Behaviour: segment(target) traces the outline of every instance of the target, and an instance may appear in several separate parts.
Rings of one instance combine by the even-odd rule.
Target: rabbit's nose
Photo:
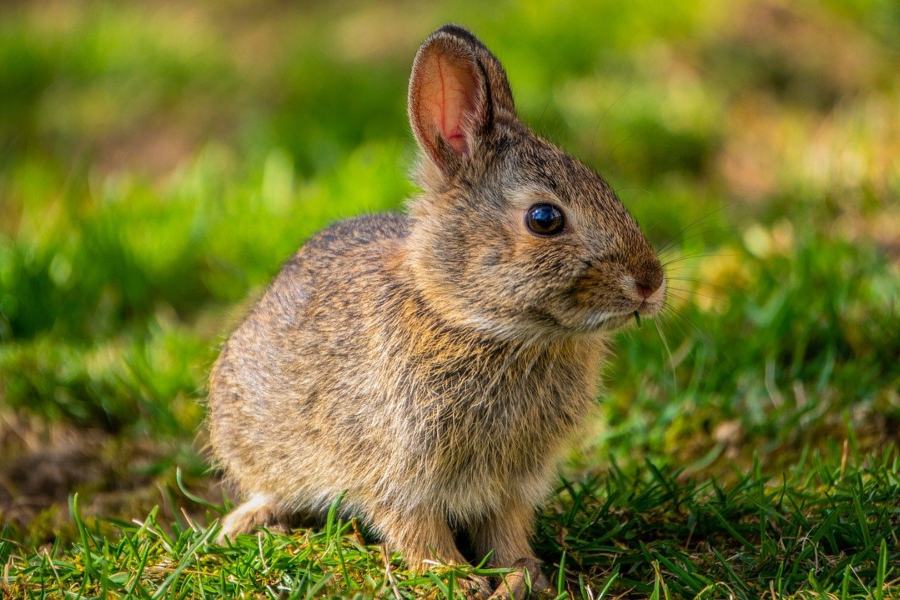
[[[644,299],[648,298],[659,289],[663,281],[663,274],[661,268],[656,267],[646,269],[634,275],[635,288],[639,296]]]
[[[659,286],[653,287],[640,282],[636,282],[636,288],[638,293],[641,297],[645,299],[651,296]]]

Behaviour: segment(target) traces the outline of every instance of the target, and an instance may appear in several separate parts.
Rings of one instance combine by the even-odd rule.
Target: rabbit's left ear
[[[514,104],[505,71],[499,62],[475,36],[459,26],[447,25],[432,34],[423,44],[416,55],[410,81],[408,107],[411,126],[421,148],[445,175],[452,175],[477,146],[479,137],[490,133],[499,114],[515,115]]]

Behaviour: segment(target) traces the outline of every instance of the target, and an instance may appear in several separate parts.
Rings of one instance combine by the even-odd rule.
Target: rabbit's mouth
[[[631,310],[618,313],[599,312],[589,316],[584,324],[583,328],[588,331],[598,331],[609,332],[617,330],[625,326],[633,321],[639,328],[644,319],[650,319],[658,313],[661,307],[655,303],[650,303],[645,301]]]
[[[597,331],[610,332],[621,328],[634,318],[633,313],[629,313],[619,314],[599,313],[588,318],[584,328],[588,331],[597,332]]]
[[[602,331],[612,331],[617,330],[625,326],[633,319],[633,315],[628,314],[626,315],[617,315],[608,319],[601,326]]]

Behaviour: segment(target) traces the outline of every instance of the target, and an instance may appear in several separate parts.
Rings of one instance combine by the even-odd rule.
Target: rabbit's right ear
[[[419,49],[414,62],[410,81],[408,107],[410,122],[416,139],[428,158],[433,161],[445,176],[451,176],[478,149],[480,139],[491,132],[498,117],[503,114],[514,116],[515,110],[511,92],[505,72],[499,62],[477,38],[465,29],[452,25],[445,25],[430,36]]]

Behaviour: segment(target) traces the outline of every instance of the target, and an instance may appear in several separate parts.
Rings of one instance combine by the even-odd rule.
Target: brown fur
[[[517,119],[505,73],[496,58],[468,31],[447,25],[428,38],[417,55],[410,84],[410,120],[423,154],[418,176],[425,193],[410,202],[408,216],[393,214],[367,216],[341,222],[319,233],[297,252],[225,345],[210,377],[210,436],[215,455],[245,502],[224,522],[229,536],[299,513],[318,514],[345,491],[344,509],[364,518],[415,567],[432,560],[459,564],[465,560],[454,543],[454,531],[467,531],[479,556],[492,552],[492,564],[519,568],[497,594],[523,594],[525,570],[538,585],[546,584],[530,546],[534,511],[552,482],[558,457],[590,420],[607,333],[626,322],[636,310],[651,316],[663,305],[665,289],[661,266],[633,219],[601,177],[548,142],[538,138]],[[565,210],[567,229],[557,237],[533,236],[525,226],[524,212],[535,202],[552,202]],[[484,593],[487,582],[475,580],[472,592]],[[656,291],[645,300],[638,287]]]

